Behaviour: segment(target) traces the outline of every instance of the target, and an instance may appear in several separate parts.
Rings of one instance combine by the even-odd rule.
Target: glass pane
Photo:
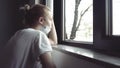
[[[120,0],[113,0],[112,5],[113,3],[113,35],[120,35]]]
[[[40,0],[35,0],[35,4],[39,4],[40,2]]]
[[[65,13],[64,11],[65,15],[65,19],[63,20],[65,20],[64,27],[65,25],[64,36],[65,40],[71,40],[78,41],[93,42],[93,0],[65,0],[65,11],[64,9]]]

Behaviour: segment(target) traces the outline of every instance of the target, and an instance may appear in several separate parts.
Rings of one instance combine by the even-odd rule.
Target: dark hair
[[[25,25],[30,26],[32,26],[36,24],[36,23],[39,19],[39,17],[46,17],[48,12],[49,10],[50,12],[49,8],[44,5],[40,4],[35,4],[37,5],[34,5],[30,8],[29,9],[27,5],[26,7],[25,20]]]

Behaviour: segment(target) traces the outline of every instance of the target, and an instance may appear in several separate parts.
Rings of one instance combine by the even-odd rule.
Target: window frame
[[[64,44],[70,46],[80,47],[89,48],[93,48],[92,44],[93,46],[93,43],[91,42],[87,42],[79,41],[81,42],[75,41],[71,42],[67,41],[64,41],[64,31],[63,33],[64,29],[64,26],[66,25],[63,24],[65,19],[64,18],[64,10],[65,12],[64,8],[65,10],[64,5],[64,0],[56,1],[54,0],[54,18],[56,25],[57,35],[58,33],[58,40],[59,44]],[[60,9],[58,9],[59,6]],[[58,22],[60,24],[57,24]],[[60,19],[59,21],[57,20]],[[59,12],[60,11],[62,12]],[[57,23],[56,23],[56,22],[57,22]]]
[[[109,5],[111,5],[111,2],[112,0],[93,0],[93,44],[88,43],[84,42],[79,42],[81,43],[75,42],[73,42],[63,41],[63,36],[64,38],[63,33],[64,35],[63,29],[64,31],[63,25],[64,19],[62,17],[64,16],[63,13],[64,15],[63,10],[63,1],[65,0],[57,0],[59,1],[54,0],[54,18],[57,31],[58,36],[58,40],[59,44],[64,44],[69,46],[73,46],[86,48],[98,50],[105,51],[120,51],[120,45],[119,47],[120,42],[118,41],[120,41],[120,37],[116,36],[114,36],[108,33],[110,33],[113,31],[110,31],[111,29],[111,24],[112,26],[111,20],[112,22],[111,17],[113,16],[111,16],[107,18],[106,14],[107,16],[107,14],[110,15],[111,13],[110,11],[109,13],[106,11],[111,10]],[[109,31],[107,31],[106,27],[107,28],[109,28]],[[109,24],[109,26],[105,26],[107,25]],[[107,1],[111,1],[109,2]],[[107,5],[109,6],[106,6]],[[106,9],[107,8],[109,9]]]
[[[104,35],[111,36],[112,36],[112,0],[106,0],[106,32],[105,30],[106,34]]]
[[[95,5],[94,10],[94,45],[96,49],[98,49],[108,51],[116,51],[114,52],[119,51],[120,51],[120,47],[119,49],[120,45],[119,47],[120,42],[118,41],[120,41],[120,37],[118,36],[113,36],[112,33],[112,7],[111,9],[112,5],[112,0],[104,0],[98,1],[94,0],[94,7]]]

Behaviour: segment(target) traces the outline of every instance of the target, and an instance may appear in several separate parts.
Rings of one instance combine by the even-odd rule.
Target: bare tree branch
[[[78,20],[78,8],[80,4],[81,0],[75,0],[75,7],[74,16],[74,20],[71,32],[70,39],[74,39],[76,37],[76,33],[80,25],[82,18],[84,15],[92,5],[92,4],[86,8],[86,9],[81,11],[79,21]],[[78,23],[78,24],[77,25],[77,23]]]
[[[70,39],[74,39],[76,35],[75,31],[76,29],[77,22],[78,18],[78,8],[80,4],[81,0],[75,0],[75,7],[74,16],[74,20],[71,33],[70,38]]]
[[[89,7],[88,5],[88,8],[83,11],[81,11],[80,16],[80,18],[77,26],[76,27],[76,31],[77,31],[80,25],[82,18],[84,15],[89,9],[92,5],[92,3]]]
[[[81,16],[83,16],[88,10],[92,5],[92,4],[83,12],[82,12]]]
[[[80,4],[81,0],[78,0],[78,4]]]

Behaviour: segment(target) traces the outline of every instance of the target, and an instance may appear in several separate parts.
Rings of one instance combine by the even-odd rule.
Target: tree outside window
[[[78,41],[82,41],[93,42],[93,0],[65,0],[65,24],[64,22],[65,28],[65,33],[64,37],[65,35],[65,40],[71,40],[69,41],[73,40]]]

